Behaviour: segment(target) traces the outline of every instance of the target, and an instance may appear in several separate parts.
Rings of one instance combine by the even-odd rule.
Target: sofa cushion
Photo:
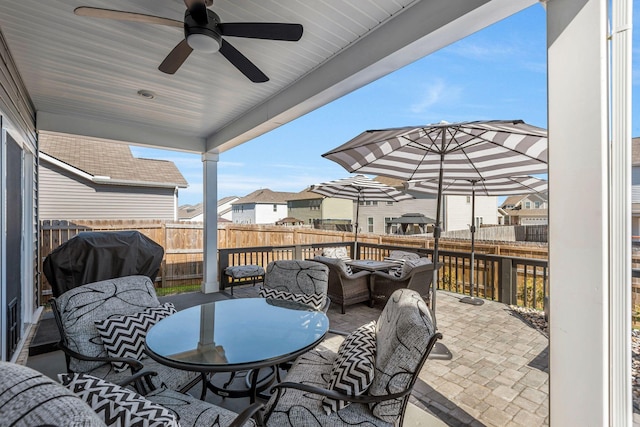
[[[282,260],[270,262],[267,266],[262,288],[260,292],[263,297],[270,298],[293,300],[305,303],[316,310],[322,309],[326,304],[326,297],[328,286],[328,266],[315,261],[301,260]]]
[[[342,259],[323,256],[314,256],[314,260],[327,264],[334,265],[338,268],[342,270],[346,275],[350,275],[353,273],[351,267]]]
[[[320,310],[324,305],[326,298],[324,294],[319,294],[315,293],[311,294],[300,294],[264,287],[259,288],[259,296],[264,298],[298,302],[308,306],[316,310]]]
[[[405,251],[399,250],[391,250],[389,254],[388,258],[399,260],[414,260],[420,258],[420,255],[416,253],[412,252]]]
[[[386,395],[403,391],[409,388],[414,374],[419,367],[431,337],[435,332],[430,311],[422,298],[417,292],[406,289],[399,289],[392,294],[379,317],[376,327],[376,347],[375,374],[374,379],[368,391],[369,395],[375,396]],[[397,399],[381,404],[370,404],[374,415],[383,420],[393,423],[398,419],[402,409],[402,399]]]
[[[145,396],[146,399],[164,407],[175,413],[179,420],[181,427],[192,427],[209,426],[214,427],[229,426],[235,420],[238,415],[230,410],[209,403],[196,398],[190,395],[163,388],[152,391]],[[243,427],[256,427],[255,421],[251,418],[243,424]]]
[[[322,255],[326,257],[332,258],[336,258],[346,260],[350,260],[347,249],[346,247],[327,247],[323,249]]]
[[[428,257],[422,257],[417,259],[409,259],[404,261],[402,268],[402,272],[401,277],[407,277],[411,272],[415,268],[419,266],[424,265],[431,264],[432,262]]]
[[[87,426],[96,427],[105,425],[93,410],[79,397],[55,381],[39,372],[28,367],[8,362],[0,362],[0,425],[23,427],[41,426],[54,423],[61,426]]]
[[[154,325],[161,320],[177,312],[173,304],[168,302],[160,306],[147,308],[141,312],[129,315],[117,316],[113,316],[103,320],[95,322],[96,326],[108,355],[112,357],[127,357],[141,360],[144,354],[144,345],[146,334],[150,327]],[[124,362],[111,362],[116,372],[121,372],[128,369],[128,365]]]
[[[392,427],[393,425],[378,418],[373,415],[368,405],[360,403],[352,403],[338,412],[332,412],[327,415],[322,404],[323,400],[322,396],[315,394],[293,389],[286,389],[277,400],[275,392],[266,405],[265,411],[272,411],[267,422],[268,427],[328,426],[335,427],[359,426],[374,427]],[[296,382],[320,387],[327,388],[333,364],[337,356],[336,352],[320,346],[315,349],[300,356],[286,375],[286,381]]]
[[[67,291],[56,299],[61,322],[67,338],[70,349],[87,356],[108,356],[97,329],[94,323],[115,315],[127,315],[137,313],[149,307],[156,307],[160,305],[151,280],[145,276],[128,276],[87,284]],[[75,372],[87,372],[101,366],[105,362],[82,361],[71,357],[69,368]]]
[[[347,336],[340,346],[335,360],[332,367],[329,388],[352,396],[358,396],[365,393],[373,380],[375,359],[375,320],[360,327]],[[332,412],[338,411],[350,404],[350,402],[332,399],[325,397],[323,401],[323,407],[328,415]]]
[[[131,426],[180,427],[175,414],[163,407],[148,400],[142,396],[132,391],[101,379],[85,374],[59,374],[59,378],[62,384],[85,401],[103,420],[109,426],[127,427]]]

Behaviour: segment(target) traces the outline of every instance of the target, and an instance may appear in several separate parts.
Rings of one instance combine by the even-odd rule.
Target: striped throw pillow
[[[147,331],[160,320],[176,312],[174,305],[168,302],[158,307],[154,307],[148,308],[141,312],[131,315],[111,317],[101,321],[97,321],[95,324],[103,343],[105,350],[110,357],[126,357],[140,360],[144,354],[144,343]],[[129,367],[125,362],[112,362],[115,372],[123,372]]]
[[[329,386],[330,389],[352,396],[358,396],[365,393],[373,381],[375,369],[376,340],[375,333],[375,320],[360,327],[347,336],[340,346],[331,371]],[[348,401],[337,400],[325,397],[322,402],[323,407],[327,415],[339,410],[349,405]]]

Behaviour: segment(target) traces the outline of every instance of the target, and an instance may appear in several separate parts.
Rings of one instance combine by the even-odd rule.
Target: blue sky
[[[429,124],[445,120],[449,122],[490,119],[521,119],[530,124],[546,128],[546,58],[545,11],[539,3],[525,10],[401,69],[331,103],[255,139],[221,154],[218,169],[218,198],[232,195],[243,196],[261,188],[282,191],[299,192],[309,185],[350,176],[348,172],[334,162],[321,158],[322,154],[344,143],[367,129]],[[189,188],[179,190],[179,205],[202,202],[202,163],[199,155],[133,147],[134,156],[174,161],[189,183]],[[640,82],[638,62],[638,25],[634,25],[633,86],[635,90]],[[632,136],[640,136],[640,123],[634,115]],[[634,1],[634,21],[640,20],[640,5]],[[633,111],[638,111],[637,102],[634,98]]]

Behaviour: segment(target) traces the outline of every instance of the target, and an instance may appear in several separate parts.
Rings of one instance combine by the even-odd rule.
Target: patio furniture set
[[[272,262],[267,267],[259,298],[229,299],[194,307],[177,312],[171,303],[160,304],[151,281],[146,275],[132,275],[89,283],[69,289],[54,299],[53,310],[61,335],[60,347],[65,353],[68,372],[59,375],[60,384],[26,367],[5,363],[0,366],[0,416],[14,425],[47,424],[55,413],[57,423],[75,422],[90,425],[128,425],[148,419],[154,421],[167,420],[163,425],[265,425],[269,426],[298,425],[312,420],[320,425],[353,425],[367,421],[370,425],[383,426],[401,423],[411,390],[419,372],[434,344],[442,336],[434,328],[431,312],[418,292],[407,289],[396,290],[388,300],[378,320],[362,326],[346,336],[337,352],[324,348],[321,343],[329,331],[329,322],[324,310],[328,307],[329,266],[315,261],[289,260]],[[264,401],[250,404],[240,415],[204,400],[207,390],[227,397],[250,396],[252,402],[265,390]],[[220,372],[245,373],[246,388],[235,393],[228,384],[214,385]],[[186,393],[200,381],[202,385],[201,400]],[[286,368],[284,382],[280,377],[281,368]]]

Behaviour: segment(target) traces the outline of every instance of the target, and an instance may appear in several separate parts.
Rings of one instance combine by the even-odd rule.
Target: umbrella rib
[[[497,147],[505,148],[504,146],[489,139],[486,139],[483,135],[489,132],[489,130],[483,130],[483,132],[478,135],[475,135],[463,129],[459,129],[460,132],[473,138],[470,143],[460,146],[460,150],[462,151],[466,148],[473,147],[482,143],[487,143]],[[547,163],[545,161],[514,148],[508,148],[508,151],[514,152],[519,154],[530,159],[535,160],[541,163]],[[526,133],[516,133],[512,132],[513,135],[534,136],[539,138],[539,136],[533,135]]]
[[[430,140],[428,144],[419,141],[415,141],[409,138],[405,135],[402,135],[401,137],[416,145],[423,150],[424,153],[420,162],[416,163],[416,166],[411,173],[407,180],[411,180],[415,175],[418,171],[420,164],[424,161],[427,156],[429,152],[434,152],[440,154],[442,154],[436,142],[426,130],[422,128],[425,132],[426,137]]]

